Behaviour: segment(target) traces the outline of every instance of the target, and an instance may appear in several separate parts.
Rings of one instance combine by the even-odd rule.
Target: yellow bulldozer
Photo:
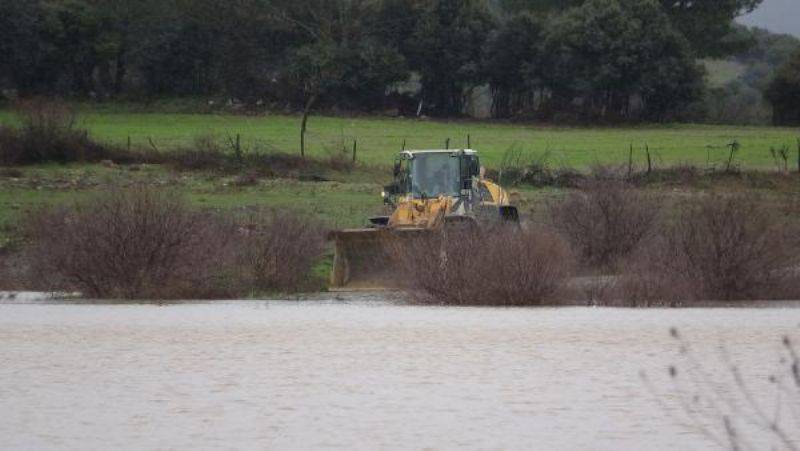
[[[486,224],[519,221],[518,211],[510,202],[510,196],[502,187],[486,178],[476,150],[468,149],[451,150],[402,150],[394,162],[392,183],[384,188],[382,195],[384,203],[390,211],[390,215],[370,218],[368,227],[358,229],[348,229],[331,232],[329,237],[336,245],[330,285],[333,290],[371,290],[397,287],[399,274],[392,262],[392,250],[404,245],[405,240],[413,240],[424,234],[445,232],[451,228],[479,228]]]

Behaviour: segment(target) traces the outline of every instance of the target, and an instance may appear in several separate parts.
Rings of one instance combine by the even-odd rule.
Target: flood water
[[[760,425],[726,365],[729,360],[740,368],[748,392],[772,417],[777,398],[767,376],[781,373],[782,335],[799,337],[800,308],[641,310],[586,308],[495,309],[403,306],[377,302],[245,302],[171,305],[70,305],[29,302],[0,302],[0,449],[453,449],[714,449],[715,443],[697,428],[706,424],[711,434],[725,434],[720,414],[731,411],[741,440],[759,449],[781,444]],[[799,417],[800,397],[790,390],[780,401],[779,423],[793,433]],[[669,335],[669,327],[677,327],[692,347],[688,357],[679,353],[680,344]],[[695,392],[710,393],[714,402],[686,406]],[[672,381],[666,369],[676,363],[679,377]]]

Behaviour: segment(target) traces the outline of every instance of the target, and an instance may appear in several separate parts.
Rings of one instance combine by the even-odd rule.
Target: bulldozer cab
[[[385,192],[391,197],[406,196],[415,199],[422,199],[435,198],[440,196],[451,197],[462,197],[468,195],[468,191],[473,189],[473,182],[479,174],[480,163],[476,152],[472,150],[444,151],[403,151],[395,161],[394,170],[394,182],[386,188]]]

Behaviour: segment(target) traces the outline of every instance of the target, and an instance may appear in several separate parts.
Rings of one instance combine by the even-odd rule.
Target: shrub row
[[[489,228],[477,233],[445,233],[400,254],[408,287],[418,301],[460,305],[535,305],[577,301],[613,305],[684,305],[702,302],[783,299],[800,299],[800,239],[796,228],[779,209],[773,208],[761,197],[751,194],[703,194],[676,201],[653,195],[615,181],[596,181],[550,205],[549,219],[545,226]]]
[[[751,195],[710,195],[685,201],[678,206],[676,219],[660,224],[656,233],[628,258],[615,296],[632,305],[638,305],[715,300],[726,301],[784,299],[797,299],[800,294],[800,274],[798,270],[800,255],[796,228],[777,212],[764,204],[764,200]]]
[[[323,229],[317,222],[288,212],[281,213],[262,211],[235,218],[192,210],[181,196],[173,192],[141,187],[113,191],[69,208],[42,211],[30,216],[24,223],[28,243],[24,255],[28,281],[35,281],[32,288],[63,291],[78,291],[89,298],[133,299],[228,298],[245,296],[258,291],[294,291],[317,287],[310,276],[312,266],[324,252]]]
[[[667,304],[703,301],[728,301],[784,298],[794,299],[800,296],[800,244],[797,227],[790,218],[764,198],[752,193],[714,193],[695,195],[673,202],[663,196],[654,195],[615,181],[606,180],[587,185],[585,190],[576,191],[550,206],[550,223],[570,244],[584,273],[616,276],[595,301],[628,305]]]
[[[46,162],[97,161],[108,157],[109,150],[91,140],[86,132],[75,128],[75,115],[72,109],[64,103],[35,99],[19,103],[15,109],[23,124],[18,128],[0,125],[0,165],[19,165]]]
[[[53,162],[57,163],[110,161],[123,164],[139,163],[162,164],[178,171],[211,171],[229,174],[241,172],[243,181],[260,177],[323,178],[326,171],[350,171],[354,165],[351,154],[342,147],[337,150],[328,148],[328,157],[320,159],[305,159],[295,155],[278,152],[273,149],[244,149],[238,139],[232,139],[226,144],[212,136],[198,136],[192,145],[168,151],[160,151],[152,141],[150,147],[136,149],[115,147],[99,143],[91,139],[87,131],[76,127],[76,115],[70,106],[63,102],[37,98],[18,102],[14,107],[21,124],[17,127],[0,125],[0,166],[14,166]]]
[[[682,304],[709,300],[796,299],[800,296],[800,237],[781,212],[752,194],[698,195],[673,203],[615,184],[596,183],[552,206],[552,218],[547,225],[497,226],[476,230],[448,230],[408,244],[397,250],[402,277],[416,301],[462,305],[536,305],[583,300],[616,305]],[[38,289],[76,291],[93,298],[159,299],[241,297],[259,291],[293,291],[318,288],[321,282],[308,275],[325,250],[322,226],[315,221],[292,213],[257,210],[231,217],[193,210],[176,193],[143,187],[110,192],[71,207],[42,211],[29,216],[24,224],[27,245],[21,256],[0,255],[0,284]],[[597,279],[592,289],[575,290],[577,272],[612,276]]]

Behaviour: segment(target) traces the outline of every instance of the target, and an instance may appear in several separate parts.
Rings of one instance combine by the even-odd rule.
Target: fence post
[[[242,160],[241,146],[240,141],[241,143],[241,138],[240,134],[237,133],[236,137],[235,148],[236,157],[239,162],[243,161]]]
[[[730,172],[736,152],[738,152],[740,145],[737,140],[733,140],[728,146],[730,150],[729,157],[727,162],[725,171],[726,173]]]
[[[406,147],[406,139],[403,139],[402,146],[402,147],[401,151],[405,151]]]
[[[155,144],[152,138],[153,137],[148,137],[148,141],[151,147],[154,151],[154,152],[159,153],[159,150]]]
[[[471,149],[471,138],[470,134],[467,134],[467,149]]]
[[[357,141],[355,138],[353,142],[352,155],[352,162],[355,163],[356,163],[357,159]]]
[[[450,140],[450,138],[448,137],[445,142],[445,149],[448,150],[449,150]]]
[[[629,150],[628,172],[628,179],[630,179],[632,175],[633,152],[633,146],[631,142]]]
[[[648,169],[647,170],[647,174],[650,175],[652,170],[652,164],[651,155],[649,150],[649,146],[646,142],[645,144],[645,148],[647,160]]]

